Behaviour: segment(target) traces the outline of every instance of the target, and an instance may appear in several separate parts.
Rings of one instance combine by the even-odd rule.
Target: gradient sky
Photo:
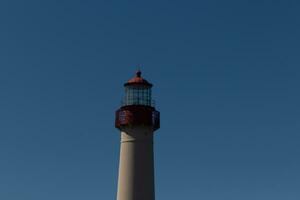
[[[76,0],[42,1],[1,0],[0,6],[0,200],[106,200],[115,199],[117,186],[117,176],[119,153],[119,131],[114,128],[114,112],[119,107],[123,92],[123,83],[133,76],[140,63],[144,77],[154,84],[153,92],[157,103],[157,109],[161,111],[161,129],[155,134],[156,199],[161,200],[206,199],[204,200],[300,200],[300,94],[299,89],[300,59],[300,2],[295,0],[285,1],[249,0],[223,1],[219,0],[201,1],[80,1]]]

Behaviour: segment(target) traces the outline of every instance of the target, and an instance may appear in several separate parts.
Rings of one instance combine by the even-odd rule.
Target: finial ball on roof
[[[139,70],[136,72],[136,76],[138,77],[141,77],[142,72]]]

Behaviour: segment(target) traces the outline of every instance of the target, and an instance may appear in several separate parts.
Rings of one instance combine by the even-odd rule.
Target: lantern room
[[[141,77],[141,71],[137,71],[135,76],[126,83],[124,84],[125,90],[125,96],[122,102],[122,106],[133,105],[138,105],[149,106],[154,107],[154,101],[152,100],[151,93],[152,84],[150,83],[146,80]]]

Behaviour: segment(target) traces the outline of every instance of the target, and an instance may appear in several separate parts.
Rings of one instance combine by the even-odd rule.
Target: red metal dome
[[[135,85],[140,85],[145,86],[152,87],[152,84],[148,82],[148,81],[141,77],[141,72],[139,69],[136,73],[136,76],[131,79],[124,84],[124,86]]]

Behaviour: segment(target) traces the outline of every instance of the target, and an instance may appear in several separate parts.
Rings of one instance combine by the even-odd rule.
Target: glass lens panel
[[[126,105],[146,105],[151,106],[151,90],[150,88],[140,87],[127,87],[125,91],[126,92],[123,104]]]

